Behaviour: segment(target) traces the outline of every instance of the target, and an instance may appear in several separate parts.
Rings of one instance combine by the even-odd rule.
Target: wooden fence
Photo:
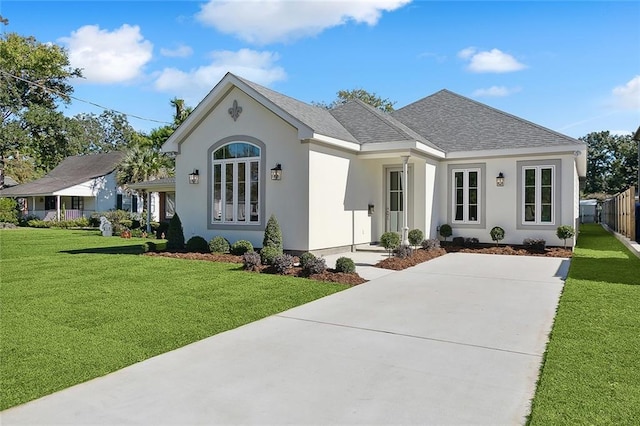
[[[636,237],[635,202],[635,187],[632,186],[625,191],[617,194],[603,203],[602,219],[609,228],[622,235],[634,241]]]

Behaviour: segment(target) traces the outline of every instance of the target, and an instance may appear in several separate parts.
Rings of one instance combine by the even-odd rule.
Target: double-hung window
[[[481,168],[471,168],[467,169],[452,169],[452,215],[452,223],[471,224],[476,224],[481,222],[480,214],[481,198],[480,184],[481,180]]]
[[[555,167],[551,165],[542,165],[538,166],[524,166],[522,169],[523,195],[522,218],[523,224],[536,224],[553,225],[555,214],[555,183],[554,179],[555,171]]]
[[[260,201],[259,197],[260,191],[260,148],[252,144],[244,142],[233,142],[216,149],[212,154],[212,191],[211,222],[223,224],[260,224]]]

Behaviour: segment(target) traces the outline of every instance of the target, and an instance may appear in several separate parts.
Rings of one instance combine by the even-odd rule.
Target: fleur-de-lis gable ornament
[[[233,105],[232,107],[228,109],[228,112],[233,119],[235,121],[236,121],[242,112],[242,107],[238,106],[238,104],[237,100],[233,100]]]

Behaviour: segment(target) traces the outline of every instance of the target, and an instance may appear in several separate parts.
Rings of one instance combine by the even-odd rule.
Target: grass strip
[[[528,424],[537,425],[589,424],[594,425],[635,425],[640,423],[640,260],[613,236],[598,225],[581,225],[578,241],[561,298],[546,353]]]

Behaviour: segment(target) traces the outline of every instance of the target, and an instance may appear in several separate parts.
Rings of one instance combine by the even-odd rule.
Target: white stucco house
[[[137,193],[120,188],[116,182],[116,169],[125,156],[123,152],[114,151],[108,153],[72,156],[65,159],[56,167],[43,177],[33,181],[0,190],[0,197],[9,197],[21,200],[22,213],[26,216],[35,216],[45,220],[53,220],[59,218],[63,220],[76,219],[83,216],[90,217],[92,213],[118,209],[125,210],[136,213],[142,213],[143,204]]]
[[[579,180],[586,175],[586,146],[577,140],[443,89],[442,90],[388,114],[355,100],[331,110],[310,105],[229,73],[217,84],[163,146],[163,151],[176,153],[175,202],[187,238],[196,234],[208,239],[219,234],[232,241],[245,238],[260,248],[267,219],[274,214],[281,225],[285,250],[325,252],[342,250],[377,241],[385,231],[405,232],[418,227],[429,237],[436,238],[441,224],[451,224],[454,236],[477,237],[482,242],[491,242],[489,230],[498,225],[506,230],[505,243],[521,244],[524,238],[544,238],[549,246],[563,244],[554,234],[558,225],[577,226],[579,215]]]

